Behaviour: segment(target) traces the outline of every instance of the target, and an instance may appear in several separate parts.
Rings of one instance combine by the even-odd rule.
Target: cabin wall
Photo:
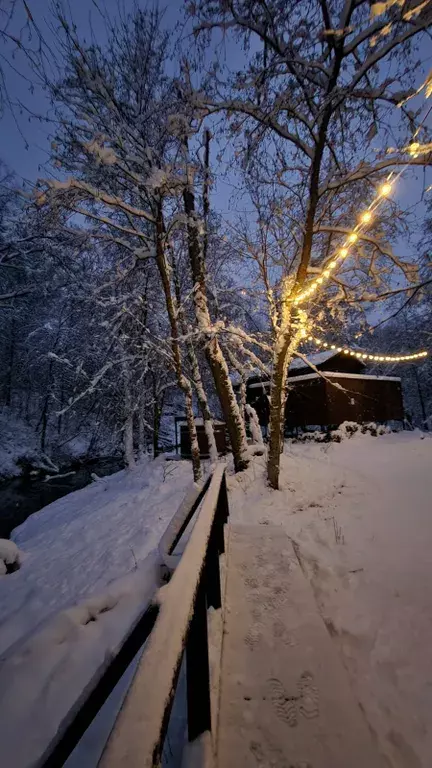
[[[347,420],[362,423],[372,421],[383,422],[393,420],[404,420],[401,385],[398,381],[363,378],[341,378],[332,377],[329,381],[323,378],[301,381],[292,385],[288,395],[286,410],[286,424],[288,428],[312,425],[338,425]],[[343,389],[333,386],[339,384]]]
[[[401,383],[397,381],[378,379],[364,379],[360,378],[350,379],[341,378],[340,380],[331,378],[341,384],[345,391],[335,388],[329,381],[325,381],[329,412],[331,419],[328,423],[339,424],[346,420],[361,422],[375,421],[382,422],[393,420],[403,420],[404,415]]]

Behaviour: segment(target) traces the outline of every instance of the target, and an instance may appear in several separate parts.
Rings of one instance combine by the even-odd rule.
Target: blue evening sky
[[[49,114],[49,104],[43,91],[37,86],[32,94],[26,78],[34,79],[31,71],[19,53],[12,58],[12,47],[0,45],[0,54],[10,100],[16,105],[13,110],[6,108],[0,122],[0,157],[17,176],[19,183],[47,175],[47,163],[49,156],[49,125],[30,117],[25,109],[21,110],[17,104],[21,103],[36,114]],[[104,9],[102,17],[92,0],[65,0],[78,28],[79,36],[90,40],[90,22],[98,41],[102,43],[106,37],[104,16],[108,14],[113,19],[118,11],[119,0],[99,0],[98,5]],[[243,210],[247,207],[247,200],[236,195],[236,176],[230,169],[230,149],[225,153],[223,169],[227,170],[224,178],[219,177],[213,192],[213,206],[225,217],[232,220],[235,216],[235,209]],[[47,42],[55,46],[55,30],[49,10],[51,0],[26,0]],[[405,174],[401,180],[397,194],[402,205],[411,207],[420,198],[424,183],[423,172],[415,174]],[[241,69],[243,56],[237,46],[228,44],[224,52],[225,62],[232,69]],[[167,24],[171,25],[181,18],[182,0],[170,0],[165,4]],[[26,21],[25,12],[20,2],[10,29],[17,36]],[[120,0],[120,5],[124,12],[131,11],[135,5],[146,6],[142,0]],[[414,224],[418,226],[420,236],[421,220],[425,207],[420,204],[416,206]],[[424,44],[421,51],[427,70],[430,66],[431,52]],[[407,245],[399,241],[397,248],[401,256],[410,256],[406,253]],[[430,168],[426,180],[426,185],[432,183]],[[11,0],[5,0],[6,7]]]

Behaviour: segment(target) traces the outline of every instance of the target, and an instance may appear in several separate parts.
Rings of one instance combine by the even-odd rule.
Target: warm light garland
[[[315,294],[325,279],[329,278],[334,270],[349,254],[349,247],[357,241],[363,226],[371,222],[373,218],[373,213],[384,197],[388,197],[392,190],[391,175],[389,179],[378,188],[376,197],[360,217],[359,223],[356,225],[343,244],[335,253],[330,261],[322,272],[316,279],[309,283],[303,291],[293,298],[293,304],[297,306],[302,302]]]
[[[330,277],[332,272],[349,254],[349,246],[356,242],[363,226],[371,222],[373,218],[373,213],[384,199],[391,193],[393,184],[410,164],[408,161],[395,177],[392,172],[383,184],[379,187],[375,198],[361,215],[359,222],[348,236],[344,244],[335,253],[329,263],[317,278],[309,283],[303,290],[292,298],[292,302],[296,306],[313,296],[324,281]],[[422,145],[417,139],[428,115],[432,110],[429,106],[420,123],[414,132],[410,142],[402,151],[406,151],[411,157],[416,158],[420,155],[432,152],[432,142]],[[432,95],[432,70],[425,81],[418,90],[417,95],[424,89],[426,98]],[[393,148],[386,151],[393,152]],[[405,102],[401,102],[398,106],[400,106]]]
[[[312,342],[318,346],[318,347],[337,352],[341,352],[347,355],[355,357],[362,360],[366,360],[378,362],[407,362],[419,359],[424,358],[428,355],[428,351],[422,351],[415,353],[404,355],[372,354],[367,353],[357,350],[353,350],[347,347],[342,347],[332,344],[327,343],[319,338],[312,336],[308,336],[307,341]]]

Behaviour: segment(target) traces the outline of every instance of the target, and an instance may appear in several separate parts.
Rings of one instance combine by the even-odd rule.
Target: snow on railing
[[[169,582],[159,590],[131,629],[119,651],[81,703],[79,710],[72,713],[69,721],[49,746],[38,765],[44,768],[63,765],[138,653],[145,646],[135,676],[99,764],[103,768],[116,768],[120,765],[143,768],[159,765],[182,661],[186,657],[188,740],[196,746],[202,739],[208,748],[212,720],[207,621],[207,608],[221,609],[222,598],[219,557],[224,551],[224,526],[229,515],[224,465],[219,464],[203,485],[193,489],[183,502],[161,540],[159,552],[167,577],[176,564],[172,554],[197,509],[201,504],[195,524],[182,556]]]

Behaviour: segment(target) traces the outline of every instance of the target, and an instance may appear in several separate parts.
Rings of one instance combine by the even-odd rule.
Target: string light
[[[338,266],[340,262],[348,257],[350,252],[349,248],[359,239],[359,233],[355,230],[348,235],[346,240],[343,244],[336,252],[321,274],[306,286],[303,291],[295,296],[293,300],[294,305],[298,306],[300,303],[309,298],[315,293],[325,280],[329,279],[334,269]],[[373,214],[371,209],[375,209],[381,198],[385,198],[390,194],[393,185],[388,179],[377,191],[377,201],[371,204],[367,210],[360,216],[360,224],[354,229],[358,229],[363,225],[367,224],[373,219]]]
[[[392,185],[390,183],[386,182],[381,187],[379,191],[381,197],[386,197],[390,194],[392,189]]]
[[[424,359],[429,354],[425,350],[405,355],[389,355],[381,353],[371,354],[357,350],[350,349],[349,347],[337,347],[334,345],[329,345],[328,343],[317,337],[309,336],[307,340],[314,343],[316,346],[334,350],[341,352],[346,355],[353,356],[358,359],[379,362],[407,362],[420,359]]]
[[[346,246],[355,243],[358,239],[358,234],[355,230],[359,229],[361,225],[369,223],[373,217],[372,210],[375,211],[384,197],[388,197],[392,190],[395,179],[398,179],[410,164],[408,161],[398,173],[396,177],[391,172],[386,181],[381,185],[377,191],[376,201],[371,203],[368,209],[360,216],[360,223],[348,237],[346,242],[341,249],[337,252],[323,272],[323,275],[328,279],[331,275],[331,271],[337,266],[340,259],[346,258],[349,252]],[[420,123],[414,132],[411,141],[402,151],[406,151],[411,157],[416,158],[421,154],[432,152],[432,142],[425,144],[420,144],[417,138],[428,116],[432,110],[432,107],[427,107],[426,111]],[[294,305],[298,305],[304,300],[308,298],[316,291],[323,280],[321,276],[312,282],[300,293],[293,298]],[[426,98],[432,97],[432,70],[425,81],[415,93],[410,95],[405,101],[399,102],[398,106],[400,107],[411,98],[424,90]],[[387,152],[394,152],[394,149],[388,149]]]

